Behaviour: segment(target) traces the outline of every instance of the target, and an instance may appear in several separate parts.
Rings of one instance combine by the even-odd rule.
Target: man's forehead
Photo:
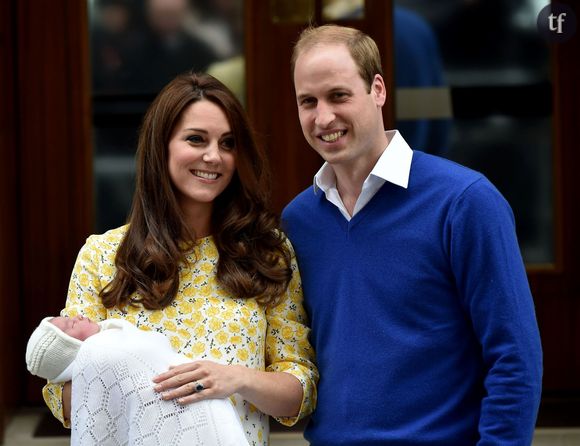
[[[352,91],[359,88],[364,88],[364,82],[357,69],[343,69],[338,67],[335,69],[329,68],[313,71],[295,76],[294,83],[297,97],[306,95],[325,96],[339,91],[344,92]]]
[[[332,59],[337,58],[343,61],[343,62],[349,59],[352,59],[349,49],[344,44],[330,43],[319,43],[321,44],[316,44],[303,49],[298,56],[296,60],[296,66],[302,65],[305,61],[307,62],[313,59]]]
[[[295,83],[312,82],[319,84],[331,79],[335,82],[340,78],[351,78],[359,76],[359,70],[346,48],[339,48],[335,45],[327,51],[321,51],[317,52],[311,51],[304,53],[297,61],[294,72],[294,79]]]

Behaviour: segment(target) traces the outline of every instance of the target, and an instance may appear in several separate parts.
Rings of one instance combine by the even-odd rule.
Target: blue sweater
[[[533,302],[516,238],[512,210],[497,190],[482,175],[444,159],[414,151],[408,189],[386,182],[369,203],[348,222],[321,192],[304,191],[288,205],[283,214],[284,226],[295,248],[303,282],[306,305],[312,324],[311,340],[316,350],[320,377],[317,408],[304,434],[313,446],[360,445],[530,445],[541,393],[542,355]]]

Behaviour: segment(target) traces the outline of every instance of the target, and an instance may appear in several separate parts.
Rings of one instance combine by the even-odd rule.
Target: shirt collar
[[[387,146],[369,174],[404,188],[407,188],[409,179],[413,152],[398,130],[390,130],[385,132],[389,142]],[[319,188],[325,191],[336,187],[336,178],[335,173],[331,165],[326,161],[314,176],[313,185],[314,191],[316,194]]]

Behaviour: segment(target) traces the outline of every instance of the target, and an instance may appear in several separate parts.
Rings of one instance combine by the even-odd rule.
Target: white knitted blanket
[[[163,401],[153,389],[152,377],[167,370],[169,366],[184,362],[187,358],[174,353],[166,337],[161,334],[139,330],[126,321],[114,321],[112,326],[89,338],[84,342],[74,363],[73,369],[71,415],[71,445],[90,445],[205,446],[239,446],[248,444],[238,415],[229,399],[215,399],[182,406],[174,401]]]

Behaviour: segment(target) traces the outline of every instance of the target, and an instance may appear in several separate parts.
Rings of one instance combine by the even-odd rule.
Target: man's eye
[[[316,102],[314,98],[306,98],[302,100],[301,99],[300,105],[303,106],[307,106],[305,107],[312,106]]]

